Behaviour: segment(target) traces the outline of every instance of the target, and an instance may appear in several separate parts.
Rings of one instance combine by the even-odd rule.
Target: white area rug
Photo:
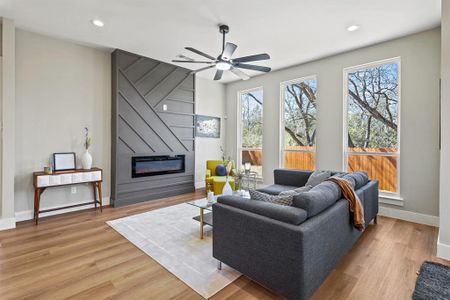
[[[191,218],[199,214],[199,208],[186,204],[177,205],[127,217],[106,222],[114,229],[136,246],[159,263],[202,296],[207,299],[238,278],[242,274],[224,265],[221,271],[217,270],[217,261],[212,256],[212,230],[209,226],[205,226],[205,235],[203,241],[199,237],[199,223]]]

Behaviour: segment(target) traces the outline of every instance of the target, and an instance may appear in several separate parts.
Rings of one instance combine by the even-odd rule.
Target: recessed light
[[[352,25],[347,27],[347,31],[352,32],[353,32],[359,29],[359,26],[357,25]]]
[[[102,27],[104,26],[104,22],[98,19],[93,19],[95,20],[91,20],[91,23],[96,26],[98,27]]]

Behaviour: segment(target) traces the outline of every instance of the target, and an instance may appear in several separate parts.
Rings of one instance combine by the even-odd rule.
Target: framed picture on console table
[[[75,152],[65,152],[63,153],[53,153],[53,161],[54,171],[60,171],[75,170],[76,168],[76,157]]]

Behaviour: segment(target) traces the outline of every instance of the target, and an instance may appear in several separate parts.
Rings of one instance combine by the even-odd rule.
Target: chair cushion
[[[227,175],[227,171],[225,166],[223,165],[217,165],[217,166],[215,170],[216,175],[219,176],[225,176]]]
[[[291,190],[298,188],[297,186],[291,186],[275,184],[263,188],[257,189],[259,191],[268,194],[275,195],[279,195],[281,192]]]
[[[331,172],[330,171],[326,171],[316,170],[310,176],[306,184],[304,185],[309,185],[313,187],[321,183],[327,179],[331,176]]]
[[[272,195],[268,194],[255,190],[249,190],[251,200],[256,200],[277,204],[287,206],[291,206],[292,204],[293,199],[293,195]]]
[[[209,178],[214,182],[223,183],[227,182],[226,181],[226,176],[213,176]],[[228,179],[229,182],[234,182],[234,178],[231,176],[229,176]]]

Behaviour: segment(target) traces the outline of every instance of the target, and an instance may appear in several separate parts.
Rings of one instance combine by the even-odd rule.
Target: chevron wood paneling
[[[112,57],[112,184],[112,202],[114,206],[119,206],[194,191],[194,168],[195,134],[194,129],[195,113],[195,76],[186,69],[120,50],[114,50]],[[185,173],[136,178],[131,178],[131,158],[135,156],[156,155],[180,155],[186,155],[186,169]],[[167,105],[167,111],[163,110],[163,105]]]

